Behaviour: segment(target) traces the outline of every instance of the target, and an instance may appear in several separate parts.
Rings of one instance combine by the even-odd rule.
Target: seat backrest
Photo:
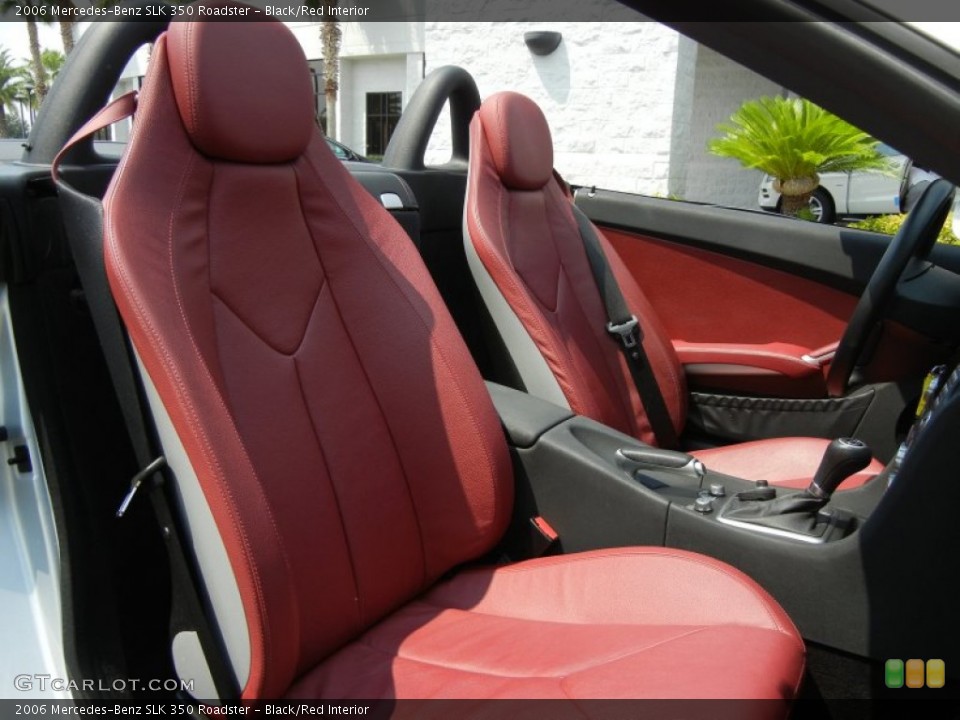
[[[654,435],[622,354],[605,329],[607,317],[568,198],[553,173],[553,145],[545,116],[533,101],[512,91],[489,96],[472,120],[470,131],[470,161],[464,225],[465,247],[471,271],[527,392],[569,407],[574,411],[654,444]],[[686,418],[686,389],[682,369],[663,326],[613,248],[597,230],[608,261],[630,308],[640,321],[644,336],[643,343],[678,434]]]
[[[486,552],[504,532],[512,500],[512,482],[503,434],[481,378],[413,245],[391,216],[353,180],[328,149],[314,119],[313,89],[305,57],[292,33],[280,22],[176,22],[155,45],[129,145],[105,199],[105,257],[112,290],[140,362],[164,447],[176,473],[196,553],[245,698],[278,697],[301,674],[434,582],[453,566]],[[228,587],[234,582],[243,612],[231,611]]]

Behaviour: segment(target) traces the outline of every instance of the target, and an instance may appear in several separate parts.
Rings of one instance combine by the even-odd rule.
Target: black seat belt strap
[[[623,353],[658,445],[663,448],[674,449],[679,448],[679,441],[662,393],[643,345],[643,333],[638,320],[630,311],[614,276],[593,225],[584,213],[571,202],[571,207],[582,239],[591,270],[604,304],[608,319],[606,330],[614,337]]]
[[[164,482],[165,458],[155,449],[159,446],[152,431],[152,422],[146,414],[140,381],[134,369],[128,341],[109,287],[103,255],[103,209],[100,200],[79,192],[61,179],[59,169],[62,158],[77,143],[101,129],[132,115],[136,106],[136,93],[130,93],[111,103],[80,129],[63,148],[53,163],[52,173],[58,187],[59,200],[67,236],[115,392],[120,405],[136,459],[141,469],[132,480],[127,494],[119,504],[117,518],[122,517],[140,489],[146,484],[156,518],[164,534],[173,593],[170,627],[171,641],[176,633],[187,629],[196,632],[220,700],[233,700],[239,698],[239,689],[227,657],[222,638],[209,621],[209,606],[192,557],[185,550],[189,545],[183,536],[169,492]]]

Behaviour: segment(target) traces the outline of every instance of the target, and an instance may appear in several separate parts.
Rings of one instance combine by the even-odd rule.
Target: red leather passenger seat
[[[475,281],[527,391],[656,446],[650,423],[621,351],[606,330],[607,315],[568,199],[554,175],[551,133],[543,113],[532,100],[514,92],[501,92],[486,99],[471,123],[469,174],[465,216],[465,250]],[[807,487],[830,441],[817,438],[780,438],[718,447],[694,452],[711,470],[748,479],[764,479],[784,487]],[[667,333],[647,299],[601,231],[596,231],[627,305],[643,327],[643,343],[669,416],[679,436],[687,419],[685,375]],[[841,490],[864,484],[884,468],[876,459],[866,469],[845,480]]]
[[[143,368],[155,415],[169,417],[170,433],[157,421],[171,464],[183,444],[178,483],[194,472],[202,494],[184,498],[204,577],[244,698],[278,698],[285,695],[334,698],[531,697],[718,697],[791,698],[803,673],[804,649],[797,632],[777,603],[741,572],[706,557],[667,548],[620,549],[531,561],[514,566],[464,570],[441,582],[453,568],[484,554],[500,540],[511,512],[513,480],[503,432],[481,378],[414,246],[389,214],[353,180],[327,148],[314,120],[313,90],[304,54],[282,22],[175,22],[154,48],[129,146],[105,200],[106,259],[111,288]],[[235,582],[243,612],[231,612],[221,595]],[[195,503],[208,507],[215,539],[204,533],[202,513],[189,513]],[[228,561],[218,568],[212,549],[221,541]]]

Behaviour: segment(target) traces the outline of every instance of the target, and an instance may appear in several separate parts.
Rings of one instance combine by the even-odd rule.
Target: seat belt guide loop
[[[620,340],[624,347],[628,349],[636,347],[638,341],[637,336],[638,321],[636,316],[632,315],[629,319],[621,323],[608,322],[606,326],[607,331],[613,335],[619,336]]]

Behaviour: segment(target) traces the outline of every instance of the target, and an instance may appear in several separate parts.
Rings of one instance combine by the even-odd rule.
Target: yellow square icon
[[[941,659],[932,659],[927,661],[926,666],[926,685],[930,688],[942,688],[945,683],[945,662]]]
[[[924,685],[925,665],[923,660],[919,659],[908,659],[905,664],[905,685],[909,688],[922,688]]]

